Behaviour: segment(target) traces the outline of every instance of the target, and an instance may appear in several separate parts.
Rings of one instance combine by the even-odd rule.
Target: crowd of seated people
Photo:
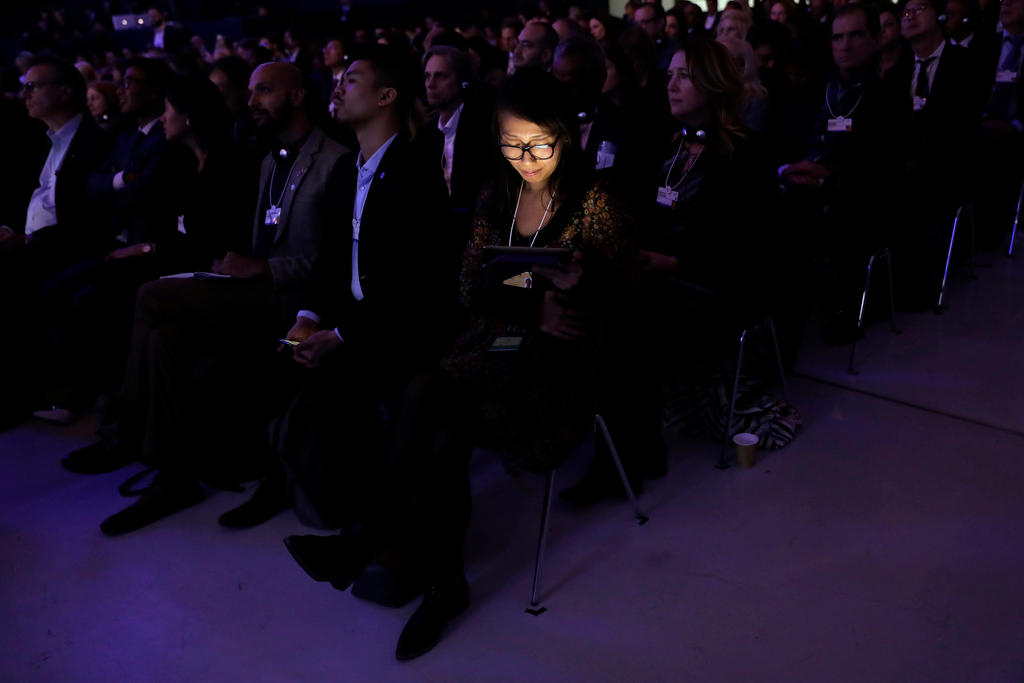
[[[118,48],[107,18],[79,26],[74,16],[45,12],[2,77],[3,142],[18,161],[0,212],[0,337],[5,365],[0,429],[30,416],[65,424],[97,412],[98,440],[64,457],[62,467],[80,474],[109,472],[139,461],[157,472],[138,500],[100,523],[107,536],[133,532],[203,500],[211,489],[259,479],[251,499],[219,517],[227,528],[252,528],[292,506],[303,524],[334,533],[288,537],[286,547],[311,578],[385,605],[425,597],[399,637],[396,656],[404,661],[429,651],[470,601],[462,547],[472,508],[468,464],[474,445],[498,451],[510,471],[549,472],[582,444],[597,412],[606,417],[634,490],[666,473],[662,392],[667,375],[708,383],[732,352],[733,329],[758,314],[775,316],[788,364],[793,362],[808,310],[822,308],[826,342],[846,343],[861,333],[855,314],[869,257],[887,248],[893,256],[898,306],[921,311],[936,301],[952,220],[961,204],[974,204],[979,238],[991,247],[1006,242],[1024,175],[1024,0],[809,1],[676,3],[675,9],[629,0],[623,17],[545,3],[543,13],[451,21],[438,15],[409,19],[374,15],[350,4],[328,21],[261,13],[245,20],[245,34],[204,42],[159,6],[150,7],[147,49]],[[600,447],[586,476],[561,497],[582,506],[624,491]],[[508,247],[546,250],[539,263],[513,261]]]

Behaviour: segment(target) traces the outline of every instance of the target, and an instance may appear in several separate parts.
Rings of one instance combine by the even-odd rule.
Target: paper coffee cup
[[[757,458],[757,447],[759,440],[757,435],[750,433],[741,433],[734,435],[732,440],[735,446],[737,460],[741,468],[752,468],[756,464]]]

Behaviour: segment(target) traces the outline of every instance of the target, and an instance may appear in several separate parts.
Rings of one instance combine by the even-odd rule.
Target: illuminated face
[[[257,127],[272,132],[283,126],[291,117],[293,109],[291,98],[291,91],[279,77],[275,77],[273,70],[265,67],[259,67],[251,74],[249,85],[250,95],[248,104],[253,120]]]
[[[525,67],[544,66],[550,57],[550,50],[544,47],[543,42],[545,31],[539,24],[530,23],[520,33],[513,54],[513,65],[518,69]]]
[[[925,0],[911,0],[905,4],[901,19],[901,34],[911,42],[921,36],[940,31],[937,12],[931,4]]]
[[[770,20],[776,22],[783,24],[787,23],[789,17],[785,5],[782,3],[775,3],[771,8],[769,16]]]
[[[653,6],[643,6],[638,8],[635,14],[635,23],[643,29],[650,37],[655,39],[661,36],[665,28],[665,20],[656,16],[657,12]]]
[[[363,60],[357,60],[349,66],[332,96],[332,102],[334,106],[334,117],[338,122],[357,123],[372,119],[378,111],[378,103],[382,94],[375,81],[375,74],[370,63]]]
[[[23,97],[26,108],[30,117],[41,120],[59,110],[66,103],[70,96],[70,87],[56,83],[57,73],[54,67],[47,65],[38,65],[30,68],[26,73]]]
[[[680,51],[674,54],[668,69],[668,82],[667,87],[670,110],[673,116],[682,122],[694,118],[694,115],[703,112],[707,105],[707,101],[704,95],[698,91],[691,78],[685,53]]]
[[[424,81],[427,104],[432,108],[443,108],[449,106],[458,101],[459,97],[459,84],[450,59],[440,55],[433,55],[427,62],[424,69]]]
[[[870,36],[864,14],[857,12],[837,17],[833,22],[831,41],[833,58],[840,71],[860,70],[868,67],[878,49],[878,41]]]
[[[165,100],[165,109],[161,119],[163,125],[165,137],[169,141],[180,138],[187,130],[189,126],[189,122],[186,115],[174,108],[170,101]]]
[[[520,160],[507,160],[530,186],[545,188],[561,157],[563,142],[557,140],[557,135],[554,131],[544,128],[533,122],[503,111],[499,116],[500,144],[521,147],[539,145],[553,145],[553,149],[538,149],[532,154],[526,151]],[[519,151],[502,148],[503,154],[518,155]],[[535,159],[533,155],[544,156],[549,153],[553,155],[547,159]]]
[[[597,41],[601,41],[605,40],[607,34],[604,25],[596,18],[591,18],[588,24],[591,36]]]
[[[89,112],[94,118],[98,118],[104,115],[107,111],[108,106],[106,98],[100,92],[93,88],[87,89],[87,107]]]
[[[330,40],[324,47],[322,51],[325,67],[332,69],[338,67],[343,63],[344,57],[344,51],[341,42],[337,40]]]

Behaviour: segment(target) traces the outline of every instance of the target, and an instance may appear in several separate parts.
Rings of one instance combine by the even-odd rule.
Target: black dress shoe
[[[139,454],[124,444],[120,439],[104,439],[95,443],[72,452],[63,458],[61,463],[64,468],[72,472],[84,474],[97,474],[111,472],[121,468],[137,460]]]
[[[390,566],[376,562],[371,562],[364,569],[362,573],[352,585],[352,596],[387,607],[401,608],[423,593],[426,587],[426,582],[422,575],[407,568]],[[338,582],[332,581],[332,586],[344,591],[347,586],[341,587]]]
[[[464,576],[460,573],[457,579],[448,583],[430,585],[423,602],[413,614],[403,629],[396,648],[396,658],[401,661],[407,661],[420,656],[434,648],[439,641],[446,625],[467,609],[469,602],[469,586]]]
[[[277,480],[264,480],[258,487],[251,498],[243,504],[224,513],[218,519],[219,524],[226,527],[240,529],[253,527],[264,523],[289,507],[284,483]]]
[[[340,590],[345,590],[360,574],[372,556],[372,548],[365,534],[357,532],[350,534],[324,536],[310,535],[293,535],[285,538],[284,542],[291,555],[310,577],[317,581],[331,581],[332,585]]]
[[[201,502],[206,497],[201,487],[195,482],[171,486],[166,482],[161,482],[159,476],[137,501],[127,508],[107,518],[100,526],[102,532],[109,536],[117,536],[142,528],[175,512]]]

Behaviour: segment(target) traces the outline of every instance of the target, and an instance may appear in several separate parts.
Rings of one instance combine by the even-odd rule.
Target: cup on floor
[[[734,436],[732,440],[735,446],[737,460],[741,468],[748,469],[754,467],[757,461],[757,448],[759,440],[757,435],[750,433],[739,433]]]

